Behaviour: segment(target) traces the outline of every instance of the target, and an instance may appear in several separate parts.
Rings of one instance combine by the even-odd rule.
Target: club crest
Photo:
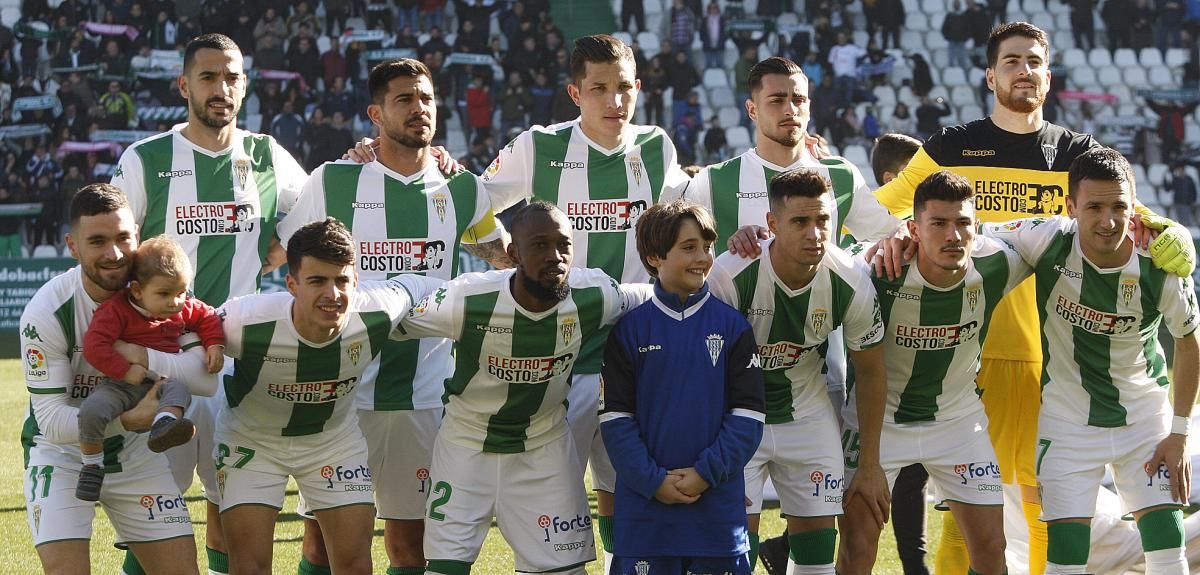
[[[709,334],[706,339],[706,344],[710,357],[713,366],[716,366],[722,350],[724,342],[722,336],[718,334]]]

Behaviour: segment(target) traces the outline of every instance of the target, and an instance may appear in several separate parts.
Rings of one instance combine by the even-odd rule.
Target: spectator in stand
[[[303,119],[295,110],[295,106],[293,101],[288,100],[283,102],[283,107],[280,113],[274,117],[271,123],[269,132],[279,144],[291,153],[294,158],[304,159],[302,147],[304,140],[304,129],[305,123]]]
[[[472,137],[481,140],[485,139],[491,135],[492,129],[493,102],[490,87],[486,84],[481,75],[477,74],[472,77],[471,83],[466,91],[467,118],[473,133]]]
[[[917,121],[917,138],[923,141],[941,129],[941,118],[951,115],[952,110],[942,97],[932,99],[927,96],[922,96],[921,103],[915,113]]]
[[[788,53],[787,57],[793,61],[799,63],[806,62],[811,51],[813,42],[813,34],[807,29],[799,29],[793,33],[788,43]]]
[[[706,14],[700,25],[700,36],[705,57],[705,68],[722,68],[724,48],[726,38],[724,26],[725,22],[718,5],[714,0],[709,3]]]
[[[872,41],[880,29],[878,21],[878,12],[879,0],[863,0],[863,11],[865,22],[865,29],[867,33],[868,42]],[[827,7],[819,9],[823,12],[828,12]]]
[[[492,155],[487,148],[485,141],[479,138],[475,138],[471,144],[471,149],[465,160],[465,166],[466,170],[477,175],[482,175],[492,160]]]
[[[322,0],[325,10],[325,25],[324,29],[328,35],[332,36],[338,34],[344,33],[346,24],[349,17],[350,0]]]
[[[891,117],[887,122],[886,132],[903,134],[909,136],[915,136],[917,133],[915,117],[911,114],[907,104],[903,102],[898,102],[894,108]]]
[[[254,35],[254,31],[256,22],[253,18],[252,10],[249,6],[238,9],[234,18],[235,23],[228,35],[239,47],[245,55],[254,55],[253,49],[257,43]]]
[[[528,79],[532,79],[535,72],[543,67],[545,55],[538,47],[536,38],[527,35],[520,45],[509,50],[504,63],[504,70],[509,73],[516,72],[522,74]]]
[[[492,13],[500,8],[501,2],[490,2],[486,3],[482,0],[455,0],[455,12],[460,26],[459,35],[464,34],[465,24],[469,21],[473,26],[473,32],[482,36],[482,43],[486,45],[490,26],[490,21]]]
[[[643,0],[622,0],[621,7],[621,28],[632,35],[635,30],[629,25],[636,22],[637,32],[646,32],[645,19],[644,4]]]
[[[420,28],[419,15],[419,0],[395,0],[396,7],[395,16],[396,28],[400,29],[407,26],[415,30]]]
[[[666,72],[662,65],[663,60],[656,57],[650,60],[647,67],[644,71],[639,69],[639,74],[641,81],[641,98],[643,102],[643,110],[645,115],[639,123],[645,125],[661,125],[665,123],[664,112],[664,92],[668,84]]]
[[[1194,206],[1197,198],[1197,184],[1186,171],[1184,164],[1178,163],[1173,166],[1170,179],[1164,182],[1165,187],[1173,192],[1174,202],[1175,219],[1185,226],[1195,226]]]
[[[695,164],[697,160],[696,147],[698,136],[697,130],[698,122],[697,117],[691,112],[682,117],[672,130],[671,139],[676,148],[678,161],[682,165]]]
[[[913,75],[911,88],[915,96],[922,97],[928,94],[933,89],[933,84],[931,72],[928,64],[923,55],[914,53],[909,56],[912,62],[912,71]]]
[[[1185,7],[1182,0],[1156,0],[1156,9],[1158,16],[1158,26],[1156,36],[1156,46],[1165,53],[1166,49],[1181,47],[1181,36],[1182,24],[1186,15]]]
[[[79,113],[79,106],[75,103],[65,105],[63,114],[56,119],[54,130],[57,133],[67,130],[72,140],[81,140],[85,139],[87,125],[89,120],[86,115]]]
[[[1159,116],[1158,133],[1161,141],[1163,157],[1166,163],[1176,161],[1180,146],[1185,137],[1185,117],[1195,111],[1200,102],[1193,102],[1184,103],[1173,101],[1159,101],[1147,99],[1145,104]]]
[[[444,26],[444,13],[446,4],[446,0],[421,0],[420,5],[420,16],[423,30],[431,30],[434,28],[440,28]]]
[[[1155,22],[1157,17],[1157,13],[1154,6],[1150,0],[1136,0],[1135,9],[1135,14],[1132,27],[1132,44],[1134,50],[1140,50],[1154,45]]]
[[[698,129],[701,115],[701,107],[699,101],[699,94],[694,90],[688,92],[685,100],[681,101],[677,100],[673,106],[673,121],[672,125],[678,124],[683,118],[690,114],[696,118],[696,121],[692,127],[693,130]]]
[[[253,34],[256,42],[255,47],[256,66],[259,53],[266,47],[268,38],[273,38],[275,42],[270,46],[282,46],[288,36],[287,24],[281,16],[277,14],[274,8],[268,7],[263,13],[262,17],[255,23]]]
[[[328,89],[321,105],[326,116],[332,118],[335,114],[340,113],[343,118],[351,118],[355,112],[354,96],[347,91],[345,78],[336,78],[331,89]]]
[[[311,90],[315,90],[317,86],[317,81],[323,69],[322,62],[312,39],[305,37],[294,39],[286,57],[286,69],[299,73]]]
[[[1101,17],[1105,24],[1109,50],[1114,52],[1121,48],[1132,48],[1133,27],[1137,16],[1137,7],[1134,0],[1107,0],[1101,11]]]
[[[900,30],[904,25],[906,18],[905,8],[901,0],[877,0],[876,9],[876,21],[882,32],[881,48],[887,49],[889,35],[893,41],[892,48],[901,49],[900,40]]]
[[[988,0],[987,3],[988,12],[995,19],[994,23],[999,24],[1007,22],[1007,7],[1009,0]]]
[[[966,16],[968,30],[973,42],[973,59],[978,67],[986,67],[979,63],[986,63],[986,49],[991,30],[993,26],[991,13],[990,15],[983,0],[967,0],[969,4]]]
[[[528,114],[533,105],[533,98],[531,92],[525,87],[522,75],[516,71],[509,73],[507,84],[497,103],[500,109],[500,133],[502,141],[512,128],[525,128],[529,126]]]
[[[332,148],[332,129],[323,111],[318,107],[313,110],[304,129],[304,139],[308,152],[303,163],[306,170],[310,172],[323,163],[337,158],[344,149],[340,151]]]
[[[453,51],[457,52],[480,53],[488,53],[486,29],[482,31],[478,30],[474,22],[470,20],[465,20],[461,22],[459,32],[455,40]]]
[[[37,177],[35,185],[32,192],[34,201],[42,203],[42,211],[33,218],[29,231],[30,245],[55,245],[61,236],[60,231],[63,207],[59,191],[53,184],[49,175],[44,174]]]
[[[689,60],[688,51],[674,51],[674,63],[667,71],[670,84],[672,91],[673,107],[677,109],[685,103],[692,90],[701,83],[700,76]],[[676,112],[673,116],[673,125],[681,116]]]
[[[810,85],[820,85],[822,79],[825,75],[825,71],[824,67],[818,60],[816,53],[810,52],[801,65],[802,70],[809,81]]]
[[[130,70],[129,58],[121,49],[119,43],[115,40],[108,40],[105,44],[104,53],[98,57],[97,62],[100,68],[102,74],[125,77],[129,76]]]
[[[281,70],[285,69],[286,56],[283,49],[283,44],[273,35],[268,34],[264,36],[259,40],[254,57],[254,67],[260,70]]]
[[[418,52],[420,59],[426,60],[430,54],[436,51],[447,55],[451,53],[451,47],[443,38],[441,29],[438,27],[433,27],[429,32],[429,38],[425,43],[421,45]]]
[[[121,84],[116,81],[110,81],[107,91],[100,99],[99,103],[103,109],[104,113],[102,124],[105,129],[128,129],[136,124],[136,111],[131,97],[121,89]]]
[[[713,164],[721,162],[726,158],[728,154],[726,133],[724,128],[722,127],[718,116],[715,115],[710,118],[710,126],[706,132],[703,141],[703,145],[705,156],[704,161],[708,164]]]
[[[945,15],[942,28],[942,35],[948,43],[949,65],[957,66],[968,72],[972,67],[967,52],[966,43],[971,37],[967,13],[962,8],[961,0],[954,0],[951,11]]]
[[[522,23],[532,23],[532,19],[527,15],[524,2],[519,1],[515,1],[508,9],[502,12],[499,18],[499,25],[501,32],[507,40],[509,46],[511,47],[520,45],[522,39],[529,34],[522,30]]]
[[[829,133],[831,138],[832,129],[838,118],[837,112],[838,108],[836,95],[837,91],[833,84],[833,77],[829,74],[825,74],[810,98],[811,106],[812,128],[813,134],[818,135]]]
[[[836,103],[840,107],[852,105],[854,93],[858,86],[857,69],[859,59],[867,54],[866,50],[850,42],[848,35],[844,32],[838,32],[837,37],[837,45],[830,50],[828,61],[832,68],[834,85],[837,91]]]
[[[673,4],[669,12],[669,16],[666,20],[668,27],[666,36],[671,43],[673,51],[684,52],[690,51],[693,38],[695,37],[697,16],[685,5],[684,0],[673,0]]]
[[[332,155],[326,157],[325,161],[333,161],[340,157],[344,151],[349,149],[355,145],[352,129],[351,120],[339,111],[333,114],[329,123],[330,129],[328,133],[331,142],[330,147]]]
[[[18,216],[0,216],[0,258],[21,258],[23,242],[20,232],[22,218]],[[22,203],[23,198],[18,195],[19,189],[14,189],[15,182],[7,177],[5,182],[0,183],[0,205]],[[16,178],[16,174],[11,174],[11,178]]]
[[[149,30],[148,41],[152,48],[156,50],[166,50],[173,49],[177,43],[178,24],[172,18],[166,9],[161,9],[157,12],[153,27]]]
[[[58,186],[58,199],[60,203],[60,207],[64,208],[69,205],[70,200],[78,190],[89,183],[78,164],[72,164],[66,168],[66,172]],[[60,212],[59,215],[60,219],[65,219],[66,213]]]
[[[745,109],[745,102],[750,99],[749,82],[750,69],[759,61],[757,48],[748,47],[741,50],[741,55],[735,64],[734,71],[734,83],[733,88],[735,99],[735,104],[742,112],[742,125],[749,126],[749,119]]]
[[[400,27],[400,31],[396,37],[394,47],[401,49],[410,49],[414,51],[418,50],[420,46],[419,39],[414,35],[412,27],[406,25]]]
[[[71,68],[90,65],[95,62],[96,57],[95,48],[91,42],[84,39],[82,30],[78,30],[72,37],[67,45],[55,56],[54,63],[54,67]]]
[[[21,71],[23,75],[36,76],[41,50],[45,44],[45,40],[34,34],[24,35],[20,40]],[[15,28],[19,28],[32,23],[35,19],[23,15],[16,23]]]
[[[324,89],[326,90],[331,89],[334,84],[336,79],[340,78],[345,79],[347,76],[347,63],[345,57],[341,54],[340,47],[340,42],[338,36],[334,36],[330,38],[330,47],[321,57],[321,67],[323,71]]]
[[[130,4],[129,14],[123,23],[127,24],[139,30],[145,30],[149,29],[151,22],[151,16],[146,12],[145,7],[140,3],[134,2]]]
[[[862,145],[865,141],[861,121],[857,116],[853,107],[845,107],[841,112],[832,127],[832,141],[839,151],[844,150],[846,146],[855,145]]]
[[[1095,0],[1069,0],[1070,10],[1070,21],[1075,47],[1086,51],[1096,47],[1094,22]]]
[[[542,70],[537,70],[534,76],[534,82],[530,90],[530,94],[532,102],[530,109],[530,124],[546,126],[551,124],[556,87],[549,85],[546,73]],[[642,91],[644,100],[646,91],[646,82],[643,77]]]

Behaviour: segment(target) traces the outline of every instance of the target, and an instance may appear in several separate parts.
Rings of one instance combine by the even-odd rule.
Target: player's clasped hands
[[[689,495],[681,491],[678,484],[684,479],[684,475],[681,470],[672,470],[667,473],[659,487],[655,493],[655,499],[667,505],[678,504],[688,504],[693,503],[699,499],[699,494],[693,495]]]

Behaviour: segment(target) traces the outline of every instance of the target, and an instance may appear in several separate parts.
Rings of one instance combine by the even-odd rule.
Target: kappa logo
[[[193,170],[171,170],[169,171],[157,171],[157,177],[161,179],[171,179],[179,177],[185,177],[193,175]]]
[[[26,339],[33,340],[43,341],[38,332],[36,328],[33,324],[27,324],[23,329],[22,334]]]
[[[705,341],[708,352],[713,366],[716,367],[718,361],[724,344],[723,337],[719,334],[709,334]]]
[[[582,169],[586,167],[585,162],[571,161],[558,161],[552,160],[548,162],[548,166],[552,168],[569,169]]]
[[[757,368],[761,369],[761,364],[762,364],[760,356],[757,354],[752,354],[747,366],[747,368]]]
[[[988,157],[996,155],[996,151],[991,149],[983,149],[977,150],[965,149],[961,152],[962,157]]]

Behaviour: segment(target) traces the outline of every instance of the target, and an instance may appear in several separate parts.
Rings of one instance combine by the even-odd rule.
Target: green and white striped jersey
[[[602,343],[612,325],[625,313],[650,298],[653,286],[646,284],[619,285],[600,270],[573,268],[568,276],[570,295],[550,310],[537,313],[527,311],[516,302],[511,290],[515,269],[463,274],[416,305],[397,331],[408,337],[449,337],[457,342],[454,378],[446,385],[446,409],[439,436],[465,447],[493,453],[517,453],[543,446],[567,433],[565,401],[575,363],[587,341],[599,337]]]
[[[139,227],[141,240],[162,234],[170,235],[179,242],[191,260],[195,274],[192,286],[195,296],[217,307],[231,297],[255,293],[259,287],[259,273],[279,218],[290,210],[298,197],[307,175],[291,155],[270,137],[237,129],[232,147],[220,152],[211,152],[192,143],[180,133],[185,124],[179,124],[169,131],[134,143],[122,154],[111,182],[126,194]]]
[[[915,261],[905,265],[897,279],[873,278],[886,329],[885,342],[885,362],[887,370],[887,399],[884,417],[885,422],[900,424],[933,421],[949,421],[981,409],[976,381],[982,344],[987,335],[993,310],[1004,296],[1032,273],[1032,269],[1017,253],[1002,242],[977,236],[963,281],[949,288],[936,287],[923,278]],[[852,406],[855,394],[850,394]]]
[[[224,378],[225,402],[218,418],[218,425],[244,434],[279,436],[303,436],[327,431],[336,433],[345,427],[357,424],[351,396],[360,382],[363,374],[417,298],[423,297],[442,283],[413,275],[404,275],[384,282],[362,282],[351,296],[344,327],[334,339],[320,344],[307,341],[297,331],[292,317],[294,297],[286,292],[245,296],[229,300],[219,311],[223,317],[226,340],[226,354],[234,359],[233,372]]]
[[[752,259],[726,252],[716,259],[708,280],[712,293],[745,315],[752,326],[762,362],[766,396],[766,424],[789,422],[821,410],[832,409],[822,371],[826,341],[831,332],[844,324],[846,345],[855,352],[881,344],[884,330],[875,291],[865,265],[836,247],[829,245],[815,276],[808,285],[796,290],[791,289],[776,275],[769,251],[775,238],[760,241],[761,255]]]
[[[1181,278],[1154,267],[1148,253],[1135,247],[1126,265],[1110,269],[1099,268],[1086,259],[1079,244],[1077,220],[1058,216],[985,225],[985,232],[1010,243],[1034,268],[1043,355],[1042,416],[1056,418],[1078,425],[1117,427],[1169,413],[1167,395],[1168,379],[1165,358],[1158,340],[1158,327],[1165,321],[1168,330],[1174,337],[1185,337],[1200,326],[1192,278]]]
[[[464,171],[446,179],[431,158],[422,171],[407,178],[376,161],[365,164],[341,161],[323,164],[312,173],[295,206],[276,228],[281,242],[284,246],[301,226],[331,216],[344,223],[352,233],[356,250],[356,268],[362,280],[383,280],[407,272],[447,281],[458,275],[458,250],[462,237],[474,244],[500,238],[488,197],[477,176]],[[355,402],[359,409],[384,411],[440,408],[444,382],[452,375],[451,342],[443,337],[419,340],[387,342],[371,362],[358,385]],[[375,385],[380,373],[387,374],[383,385]]]
[[[536,126],[524,132],[502,149],[482,177],[497,213],[530,197],[557,204],[572,222],[576,268],[597,268],[624,283],[649,282],[649,275],[641,263],[636,249],[635,234],[636,222],[641,213],[663,196],[679,197],[690,180],[678,165],[674,145],[662,129],[655,126],[629,126],[629,141],[615,149],[606,149],[587,138],[578,119],[546,127]]]
[[[751,225],[766,226],[766,215],[769,211],[769,183],[776,174],[803,167],[813,169],[821,173],[830,184],[834,200],[831,224],[835,243],[839,245],[844,227],[859,240],[876,241],[893,234],[900,221],[878,202],[859,171],[851,162],[839,156],[818,160],[806,153],[795,163],[786,167],[776,165],[760,157],[753,147],[737,157],[702,169],[688,188],[685,199],[704,206],[712,212],[716,221],[718,237],[713,247],[718,255],[726,250],[727,240],[740,226]]]
[[[20,319],[20,337],[25,383],[31,398],[20,437],[26,465],[52,465],[80,469],[81,463],[77,418],[79,405],[105,376],[87,362],[82,352],[85,333],[99,304],[84,289],[81,268],[76,266],[44,283],[27,304]],[[105,469],[110,473],[122,471],[122,466],[139,464],[155,456],[146,446],[146,434],[124,432],[118,420],[114,420],[107,429],[108,435],[103,443]],[[193,333],[180,339],[183,349],[194,347],[200,342]],[[149,349],[151,369],[160,369],[154,362],[156,352]],[[182,375],[163,371],[163,375],[174,376]]]

